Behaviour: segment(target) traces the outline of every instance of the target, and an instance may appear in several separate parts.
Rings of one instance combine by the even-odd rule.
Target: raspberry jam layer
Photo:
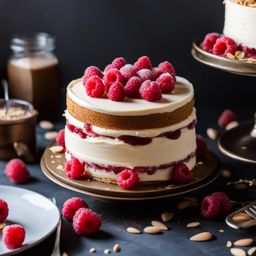
[[[101,135],[94,132],[91,125],[87,124],[84,125],[84,129],[78,128],[71,124],[67,122],[66,125],[69,130],[73,133],[75,133],[79,135],[82,139],[84,139],[88,137],[103,137],[112,139],[116,139],[117,138],[125,143],[133,146],[146,145],[150,144],[151,143],[153,138],[161,137],[165,137],[169,139],[174,140],[178,139],[181,135],[181,130],[186,128],[187,129],[194,129],[195,127],[196,121],[194,120],[191,122],[186,126],[181,128],[174,131],[165,132],[155,137],[142,137],[126,135],[122,135],[117,137]]]
[[[193,152],[190,154],[185,158],[179,161],[169,163],[160,165],[161,166],[137,166],[132,169],[139,173],[145,173],[148,175],[152,175],[159,170],[164,169],[170,168],[175,166],[175,165],[179,163],[183,163],[185,164],[189,162],[189,161],[197,155],[195,154],[197,153]],[[100,165],[101,164],[91,163],[83,161],[83,164],[85,164],[85,166],[95,169],[100,170],[107,172],[112,172],[115,174],[117,174],[121,172],[125,169],[129,169],[130,168],[120,166]],[[67,153],[71,155],[71,158],[74,158],[73,157],[70,152],[67,151]]]

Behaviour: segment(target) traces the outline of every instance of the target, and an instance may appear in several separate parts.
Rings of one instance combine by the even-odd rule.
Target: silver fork
[[[226,223],[231,227],[236,229],[243,228],[248,228],[256,225],[256,201],[255,201],[251,203],[232,213],[228,215],[226,219]],[[234,216],[238,214],[243,214],[241,213],[245,213],[251,217],[253,219],[241,222],[235,222],[233,219]]]
[[[61,256],[60,247],[60,241],[61,225],[61,219],[60,219],[57,226],[56,230],[56,234],[54,246],[53,250],[51,254],[51,256]],[[55,197],[50,198],[48,199],[51,200],[56,206],[56,201]]]
[[[247,206],[244,210],[244,212],[248,214],[248,215],[254,219],[256,219],[256,202],[253,202]]]

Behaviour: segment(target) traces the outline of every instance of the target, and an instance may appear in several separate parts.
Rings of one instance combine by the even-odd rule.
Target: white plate
[[[39,243],[51,234],[56,229],[58,222],[60,218],[60,214],[58,209],[55,204],[45,197],[35,192],[15,187],[7,186],[0,185],[0,198],[8,202],[9,208],[9,212],[8,221],[17,224],[24,226],[26,233],[26,237],[22,247],[15,250],[8,250],[4,245],[2,241],[2,234],[0,234],[0,255],[12,255],[28,249],[35,245]]]

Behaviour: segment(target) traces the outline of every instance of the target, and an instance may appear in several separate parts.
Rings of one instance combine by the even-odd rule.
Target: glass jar
[[[9,91],[12,98],[20,99],[28,101],[34,105],[35,109],[37,109],[39,113],[39,119],[48,119],[53,120],[58,115],[58,95],[59,87],[58,64],[58,60],[52,51],[55,49],[55,39],[47,33],[37,33],[33,34],[23,34],[17,35],[12,38],[10,47],[13,52],[8,61],[7,68],[9,83]]]

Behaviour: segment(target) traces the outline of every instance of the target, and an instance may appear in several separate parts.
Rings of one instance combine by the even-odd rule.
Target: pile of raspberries
[[[161,100],[163,94],[171,93],[175,87],[176,81],[176,74],[173,65],[167,61],[161,62],[157,67],[153,67],[150,59],[146,56],[142,56],[133,64],[127,64],[125,59],[122,57],[115,58],[112,63],[106,66],[103,72],[98,68],[94,66],[90,66],[85,71],[82,79],[87,95],[97,98],[102,98],[106,97],[113,101],[122,101],[125,97],[132,98],[140,98],[149,101],[157,101]]]

